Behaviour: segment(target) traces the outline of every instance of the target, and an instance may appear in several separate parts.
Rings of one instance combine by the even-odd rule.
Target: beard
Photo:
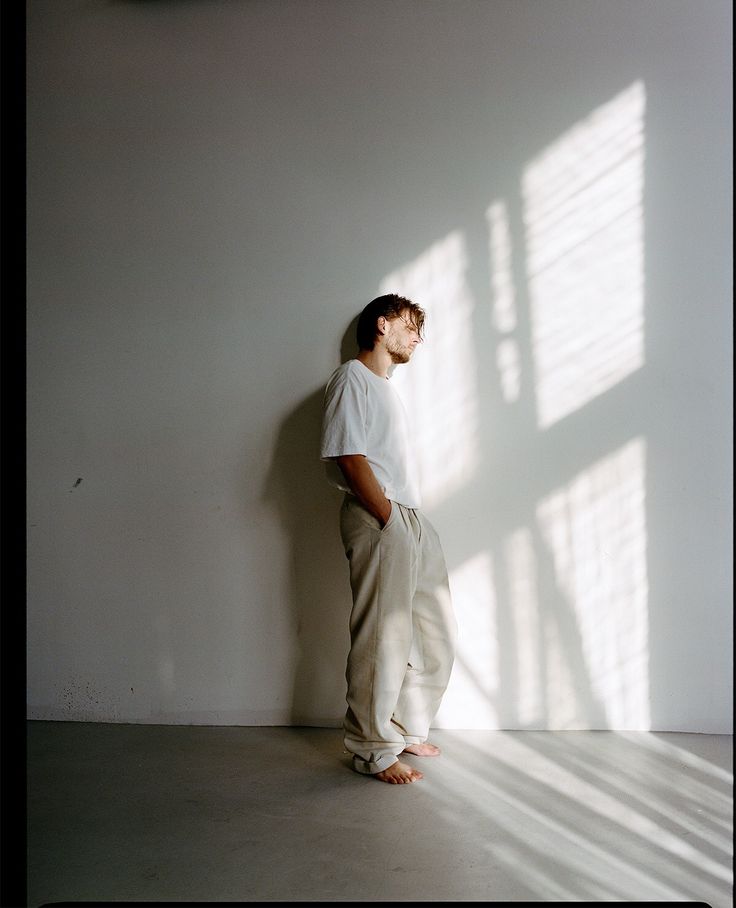
[[[409,362],[413,349],[400,345],[395,339],[387,343],[386,348],[391,357],[392,362],[395,364],[403,364]]]

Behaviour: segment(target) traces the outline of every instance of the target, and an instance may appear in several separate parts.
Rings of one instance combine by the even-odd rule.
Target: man
[[[357,327],[358,355],[335,370],[326,385],[321,450],[331,482],[346,493],[340,513],[340,532],[349,563],[353,603],[350,620],[351,645],[346,668],[348,707],[344,723],[345,746],[353,755],[353,768],[387,783],[404,784],[421,779],[424,774],[398,758],[404,753],[436,757],[440,749],[427,741],[429,728],[447,686],[453,662],[456,627],[451,604],[445,560],[437,533],[419,510],[421,504],[405,411],[396,390],[390,385],[390,366],[409,362],[422,337],[425,314],[418,305],[394,293],[375,298],[361,313]]]

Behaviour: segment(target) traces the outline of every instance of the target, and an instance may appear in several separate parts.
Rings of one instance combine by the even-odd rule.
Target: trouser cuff
[[[362,759],[357,756],[353,756],[353,767],[357,772],[365,774],[376,774],[386,769],[398,761],[398,757],[394,754],[385,754],[376,758],[376,761],[367,761]]]

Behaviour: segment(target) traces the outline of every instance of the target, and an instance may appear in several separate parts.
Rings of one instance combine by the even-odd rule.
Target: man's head
[[[389,353],[394,363],[403,363],[408,362],[413,350],[422,340],[425,313],[420,307],[404,297],[394,294],[386,294],[371,301],[364,309],[359,317],[357,327],[357,340],[360,350],[372,351],[377,343],[383,345]]]

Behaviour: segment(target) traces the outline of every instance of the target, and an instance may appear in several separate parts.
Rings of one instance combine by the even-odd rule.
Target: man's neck
[[[372,351],[364,350],[360,350],[356,358],[375,374],[382,378],[388,379],[389,368],[392,364],[392,359],[389,353],[381,347],[374,347]]]

